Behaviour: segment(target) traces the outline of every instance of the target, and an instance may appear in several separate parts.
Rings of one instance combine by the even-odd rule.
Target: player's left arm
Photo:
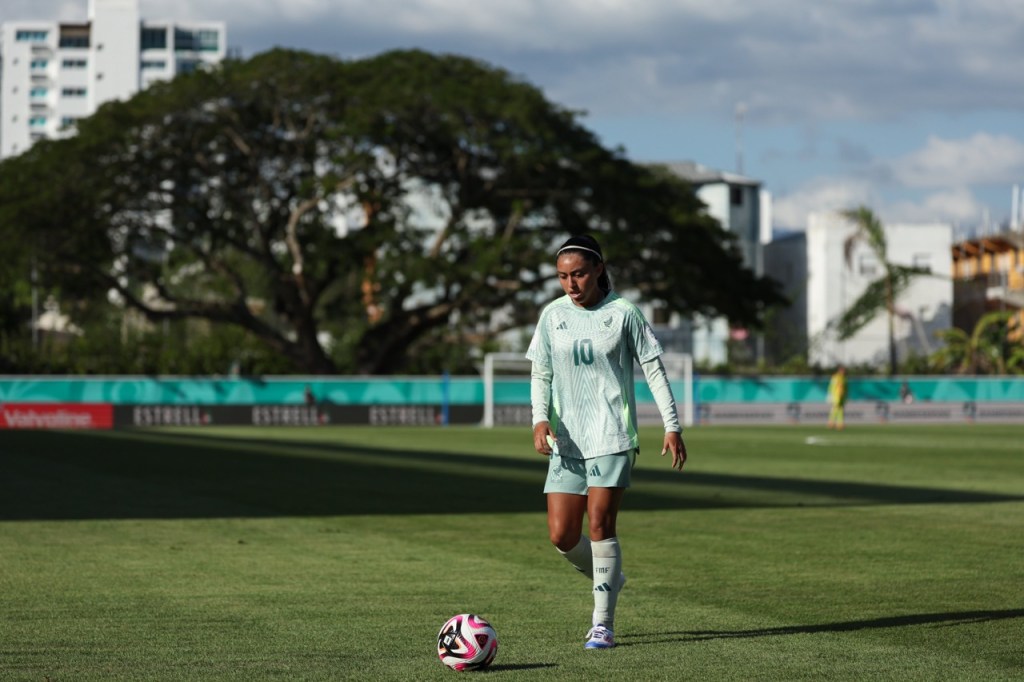
[[[687,452],[682,436],[682,429],[679,424],[677,408],[662,360],[658,356],[648,361],[641,363],[647,382],[661,414],[665,427],[665,433],[661,455],[664,456],[668,452],[672,452],[672,468],[682,470],[687,458]]]
[[[687,458],[687,452],[682,436],[676,404],[661,357],[663,350],[650,325],[637,308],[633,307],[631,314],[627,316],[628,337],[632,352],[643,370],[649,387],[661,414],[665,429],[665,435],[661,455],[672,452],[672,467],[681,471]]]

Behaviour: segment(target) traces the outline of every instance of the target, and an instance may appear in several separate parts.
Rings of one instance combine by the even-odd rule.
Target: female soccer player
[[[565,295],[544,307],[526,357],[532,362],[531,385],[534,448],[550,458],[546,485],[550,541],[577,570],[592,578],[594,605],[592,623],[584,648],[604,649],[614,647],[614,618],[618,594],[625,581],[616,526],[618,512],[639,447],[633,377],[634,359],[641,365],[666,427],[662,453],[672,452],[672,468],[681,470],[687,457],[674,400],[660,356],[663,351],[641,311],[613,291],[600,245],[591,235],[572,237],[556,253],[557,274]],[[581,533],[584,513],[589,521],[589,537]]]
[[[843,430],[844,426],[844,412],[848,391],[845,366],[840,365],[832,376],[827,389],[828,401],[831,405],[826,428],[839,430]]]

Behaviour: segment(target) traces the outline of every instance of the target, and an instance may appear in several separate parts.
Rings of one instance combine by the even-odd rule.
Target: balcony
[[[983,291],[985,301],[1004,303],[1017,308],[1024,308],[1024,265],[1019,265],[1010,270],[993,272],[984,272],[971,276],[957,278],[966,285],[958,288],[961,293],[962,299],[973,298],[977,299]],[[968,293],[971,289],[976,293],[972,296]]]
[[[58,43],[61,48],[79,48],[86,49],[90,48],[91,29],[89,24],[61,24],[60,33]]]

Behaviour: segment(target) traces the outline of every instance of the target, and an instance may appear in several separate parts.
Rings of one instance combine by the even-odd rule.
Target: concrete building
[[[33,21],[7,21],[0,24],[0,158],[21,154],[37,140],[72,135],[77,120],[92,114],[105,102],[128,98],[154,82],[220,62],[226,55],[226,28],[224,22],[181,22],[141,20],[137,0],[88,0],[88,20],[79,22]]]
[[[831,325],[863,294],[869,284],[882,276],[882,265],[868,246],[861,242],[852,250],[848,264],[844,249],[848,238],[856,232],[854,225],[837,213],[820,213],[810,215],[806,232],[808,361],[812,364],[831,366],[841,363],[885,365],[888,358],[888,317],[883,311],[851,338],[840,341]],[[951,258],[952,228],[949,224],[923,224],[919,225],[886,225],[887,257],[891,263],[930,269],[931,275],[916,276],[906,291],[897,298],[894,336],[897,343],[897,356],[901,361],[911,353],[924,355],[936,350],[935,332],[952,327],[953,289]]]
[[[762,243],[770,238],[771,196],[762,189],[760,181],[741,175],[712,169],[693,162],[664,163],[666,169],[692,184],[696,194],[707,206],[707,213],[713,217],[728,231],[736,235],[745,265],[759,275],[763,274]],[[744,346],[751,355],[758,353],[758,340],[748,337],[744,330],[730,330],[726,318],[706,318],[699,316],[683,319],[676,316],[662,320],[655,310],[651,317],[662,343],[674,350],[691,353],[696,362],[709,366],[725,364],[729,359],[729,343],[736,340],[737,332],[745,341]]]
[[[765,274],[780,283],[783,293],[791,302],[789,306],[776,310],[766,322],[765,349],[767,361],[771,364],[782,364],[794,358],[806,358],[808,347],[808,283],[807,234],[801,230],[782,234],[776,234],[773,240],[763,245]]]
[[[1016,311],[1016,329],[1011,337],[1018,341],[1022,340],[1020,330],[1024,330],[1024,230],[1011,228],[1000,232],[963,240],[953,245],[952,252],[955,297],[956,303],[953,315],[953,325],[970,333],[984,314],[995,311]]]
[[[709,168],[693,162],[679,162],[664,164],[669,170],[692,185],[697,195],[707,206],[708,214],[717,219],[724,228],[737,236],[746,266],[760,274],[761,264],[759,244],[770,240],[770,195],[763,191],[761,182],[745,176]]]

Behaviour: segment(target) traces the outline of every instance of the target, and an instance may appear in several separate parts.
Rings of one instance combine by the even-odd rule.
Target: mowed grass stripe
[[[13,444],[4,460],[9,473],[0,483],[0,518],[148,518],[453,512],[468,508],[492,513],[532,511],[544,507],[540,492],[546,462],[529,448],[528,431],[518,430],[334,428],[320,430],[284,429],[200,431],[174,430],[72,434],[4,434]],[[1013,453],[1003,448],[969,454],[932,448],[927,437],[897,447],[885,448],[885,427],[829,436],[835,447],[806,446],[806,430],[695,429],[688,434],[692,459],[684,476],[667,469],[656,430],[646,431],[629,504],[638,509],[997,501],[1020,498],[1024,478],[1007,473],[1004,460]],[[847,436],[876,443],[869,455],[843,443]],[[39,446],[18,445],[26,439],[37,439]]]
[[[828,456],[799,445],[808,437],[832,435],[807,429],[695,429],[687,434],[692,456],[687,472],[677,476],[657,455],[660,433],[644,431],[644,451],[619,524],[630,582],[622,596],[615,652],[583,652],[591,589],[548,545],[541,488],[544,466],[523,430],[330,428],[326,430],[161,431],[108,434],[0,434],[0,664],[0,679],[432,680],[452,678],[432,654],[437,627],[452,613],[477,610],[495,623],[502,642],[493,675],[503,679],[740,680],[844,679],[999,680],[1024,676],[1024,605],[1020,529],[1024,524],[1024,464],[1005,439],[1021,440],[1024,430],[970,427],[971,454],[929,443],[962,438],[957,430],[930,427],[904,432],[875,427],[835,434],[875,444],[827,447]],[[32,495],[12,490],[6,474],[17,467]]]

